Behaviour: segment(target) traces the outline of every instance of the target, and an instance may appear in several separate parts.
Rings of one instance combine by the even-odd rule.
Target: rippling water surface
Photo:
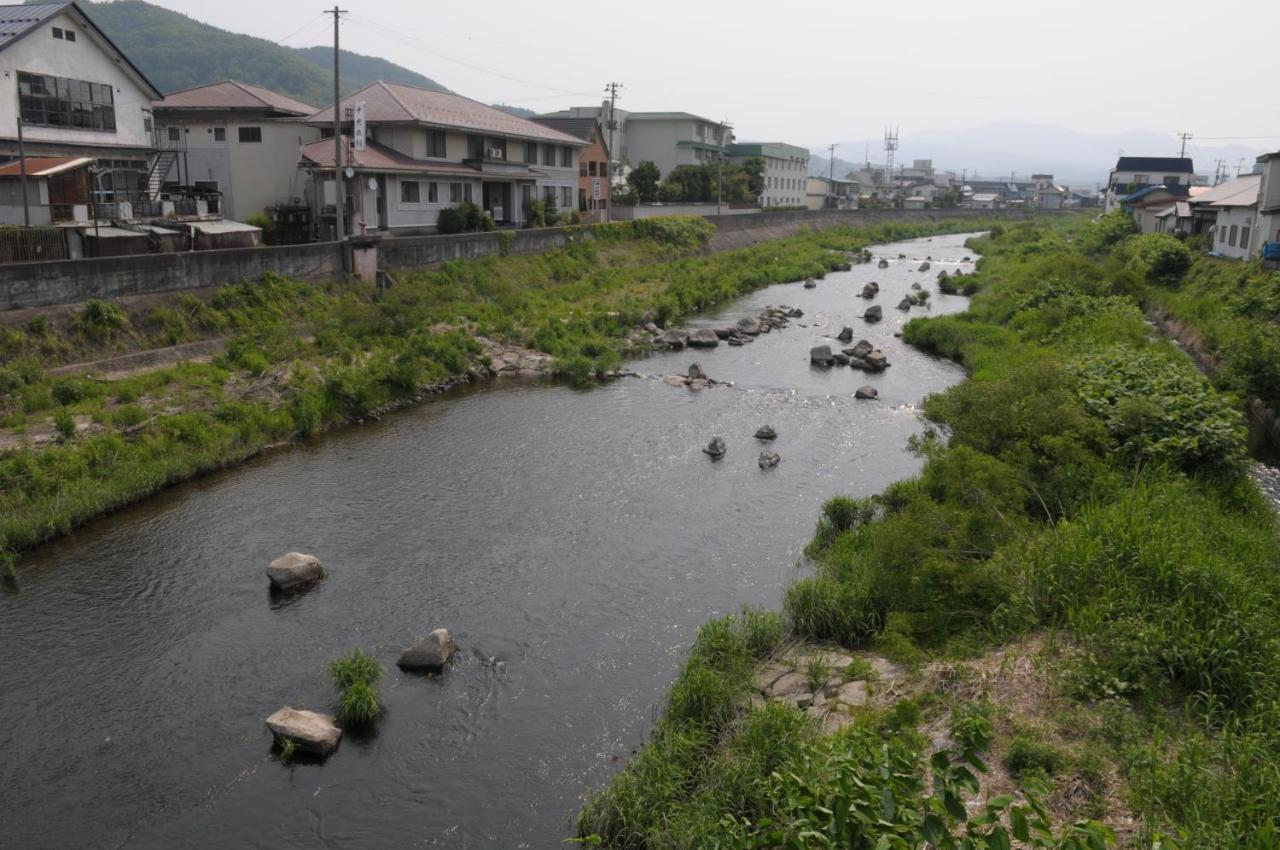
[[[648,377],[681,372],[696,358],[714,378],[735,383],[697,393],[650,378],[625,378],[585,392],[543,383],[467,390],[173,490],[37,551],[18,570],[18,589],[0,595],[0,845],[7,847],[428,847],[560,847],[582,795],[606,782],[649,731],[666,687],[701,622],[746,603],[777,606],[824,499],[836,494],[868,495],[917,470],[920,462],[904,451],[920,399],[961,379],[960,368],[909,349],[893,336],[907,318],[894,307],[913,281],[932,291],[930,314],[962,311],[967,299],[937,294],[935,274],[962,267],[963,235],[878,246],[876,254],[908,259],[831,275],[811,291],[796,283],[764,289],[690,325],[727,325],[772,303],[799,306],[805,317],[744,347],[656,355],[627,365]],[[349,736],[324,765],[283,764],[271,757],[263,718],[281,705],[331,710],[327,661],[357,646],[373,651],[388,667],[382,688],[387,711],[373,736]],[[847,325],[885,351],[894,366],[882,375],[810,368],[807,351]],[[272,605],[262,569],[290,549],[316,553],[329,568],[330,579],[288,605]],[[458,666],[437,680],[401,673],[393,664],[403,646],[439,625],[451,628],[461,648]],[[753,432],[767,422],[777,429],[781,465],[762,472]],[[880,282],[884,322],[864,325],[859,291],[868,279]],[[715,434],[727,439],[728,456],[714,464],[699,450]],[[879,387],[877,402],[854,401],[852,392],[864,382]],[[934,258],[931,272],[914,271],[927,254]]]

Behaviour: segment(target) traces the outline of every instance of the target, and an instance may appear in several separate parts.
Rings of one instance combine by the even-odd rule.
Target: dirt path
[[[223,337],[156,349],[134,352],[97,360],[65,365],[46,370],[49,376],[63,376],[93,373],[104,380],[113,381],[140,374],[151,372],[185,362],[207,362],[225,350],[227,338]]]

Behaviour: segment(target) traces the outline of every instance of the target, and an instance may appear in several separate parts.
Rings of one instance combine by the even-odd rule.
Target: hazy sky
[[[611,79],[626,84],[619,105],[632,110],[685,110],[734,122],[739,139],[780,140],[810,146],[880,135],[885,124],[898,124],[905,139],[914,131],[1013,121],[1058,125],[1089,133],[1190,130],[1200,139],[1269,136],[1243,143],[1272,150],[1280,146],[1280,108],[1275,105],[1275,67],[1280,1],[1244,0],[1218,5],[1180,0],[1077,0],[1051,4],[1035,0],[884,0],[880,2],[709,2],[664,0],[567,3],[503,0],[425,3],[420,0],[347,0],[342,46],[408,66],[463,94],[488,102],[509,102],[543,111],[597,101]],[[153,0],[208,23],[296,46],[331,43],[331,25],[318,0]]]

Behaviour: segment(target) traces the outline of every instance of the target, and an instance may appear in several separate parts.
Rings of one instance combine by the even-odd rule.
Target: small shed
[[[148,235],[145,231],[135,230],[112,226],[91,226],[79,227],[82,234],[85,255],[91,257],[106,257],[149,253]]]
[[[262,245],[262,232],[261,228],[239,222],[227,220],[199,221],[188,222],[194,241],[194,250],[207,250],[256,247]]]

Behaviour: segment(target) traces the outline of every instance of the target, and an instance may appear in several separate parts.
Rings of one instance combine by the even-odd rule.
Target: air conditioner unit
[[[504,159],[505,157],[502,149],[495,148],[487,149],[487,156],[491,159]]]

